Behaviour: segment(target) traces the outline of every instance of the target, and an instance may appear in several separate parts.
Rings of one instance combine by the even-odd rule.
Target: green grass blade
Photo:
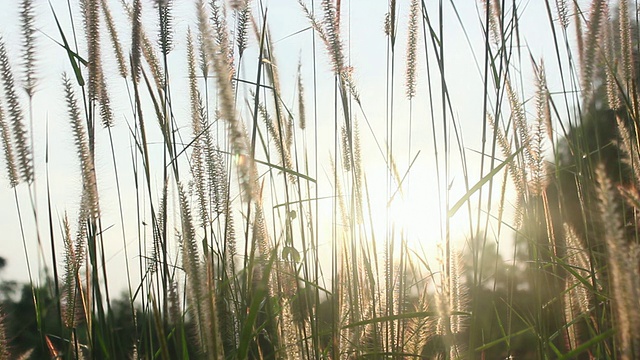
[[[463,204],[478,190],[486,183],[489,181],[500,171],[514,159],[525,147],[521,147],[513,153],[486,175],[477,183],[465,194],[456,202],[452,208],[448,210],[447,216],[450,217],[454,216]]]

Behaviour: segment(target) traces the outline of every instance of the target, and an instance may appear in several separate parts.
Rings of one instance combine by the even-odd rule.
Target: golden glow
[[[404,184],[401,190],[394,184],[391,190],[387,190],[387,178],[383,176],[367,177],[367,183],[369,188],[370,214],[375,234],[394,234],[395,240],[406,241],[409,246],[416,248],[427,247],[431,248],[446,238],[446,220],[447,212],[444,205],[445,199],[444,194],[438,199],[438,188],[435,179],[422,178],[414,177]],[[454,242],[464,241],[469,234],[469,217],[465,207],[449,219],[450,240]],[[367,209],[365,209],[365,228],[372,228],[367,218]],[[451,203],[458,199],[452,197]]]

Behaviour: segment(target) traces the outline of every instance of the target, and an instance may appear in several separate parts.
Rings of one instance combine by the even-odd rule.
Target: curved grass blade
[[[463,204],[478,190],[486,183],[490,180],[500,171],[514,159],[525,147],[521,147],[504,160],[501,164],[497,166],[489,173],[485,176],[477,183],[464,195],[458,200],[452,208],[448,210],[447,214],[448,218],[454,216]]]
[[[62,38],[64,45],[61,45],[66,51],[74,72],[74,74],[78,83],[81,87],[85,85],[85,81],[84,80],[78,64],[76,61],[76,59],[85,66],[89,63],[72,50],[71,49],[65,36],[51,2],[49,2],[57,26]]]

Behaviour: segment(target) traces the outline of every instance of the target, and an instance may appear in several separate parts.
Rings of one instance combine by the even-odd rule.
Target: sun
[[[463,241],[469,234],[470,229],[469,225],[470,219],[468,213],[462,209],[447,219],[447,209],[445,204],[446,194],[439,187],[435,178],[417,172],[413,177],[400,181],[375,173],[368,174],[366,179],[369,205],[365,211],[365,217],[369,215],[373,225],[369,225],[376,234],[382,234],[393,235],[395,240],[402,240],[411,248],[434,248],[439,243],[444,242],[447,236],[447,220],[449,228],[449,240],[454,241]],[[451,198],[449,202],[453,203],[458,198]],[[366,214],[368,209],[370,214]]]

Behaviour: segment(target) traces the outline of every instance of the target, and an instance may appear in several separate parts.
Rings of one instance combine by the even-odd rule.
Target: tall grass
[[[522,358],[635,359],[640,353],[638,210],[640,205],[637,81],[638,20],[627,1],[546,2],[538,26],[549,28],[552,55],[542,58],[526,46],[528,28],[521,24],[524,8],[519,2],[485,1],[478,3],[476,24],[467,23],[457,2],[390,1],[377,40],[387,46],[379,73],[384,79],[377,105],[367,98],[373,91],[358,84],[358,67],[351,62],[352,44],[365,39],[351,38],[352,18],[369,3],[327,0],[291,2],[306,27],[286,36],[304,38],[297,68],[287,67],[293,54],[272,35],[283,20],[272,15],[266,1],[189,1],[191,17],[175,16],[185,3],[171,1],[58,1],[47,8],[21,0],[19,54],[14,56],[4,34],[0,39],[0,127],[7,178],[14,195],[29,275],[35,257],[39,266],[28,287],[36,334],[28,349],[17,342],[27,330],[14,325],[17,314],[0,309],[0,359],[25,358],[185,359]],[[48,123],[43,108],[65,115],[64,125],[75,152],[77,204],[74,214],[51,202],[57,160],[49,157],[55,139],[35,138]],[[451,85],[457,75],[481,78],[474,124],[458,115],[459,100]],[[455,23],[468,41],[477,69],[452,69],[450,25]],[[429,185],[436,187],[435,196],[419,205],[420,219],[439,216],[430,226],[400,222],[396,214]],[[43,41],[55,41],[56,57],[64,57],[66,71],[56,80],[40,75],[53,57],[37,49]],[[110,250],[115,242],[122,243],[123,269],[114,269]],[[38,97],[38,87],[55,85],[60,96],[55,100]],[[47,40],[37,30],[47,17],[55,25]],[[462,227],[454,221],[463,212],[468,220]],[[480,45],[469,34],[481,30]],[[436,239],[431,245],[414,241]],[[124,298],[113,294],[124,287]]]

